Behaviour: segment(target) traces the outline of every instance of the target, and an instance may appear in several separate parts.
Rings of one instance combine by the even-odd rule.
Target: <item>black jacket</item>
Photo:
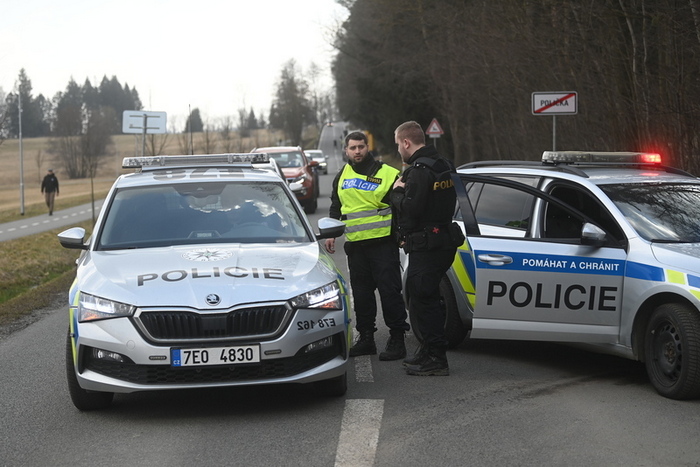
[[[41,193],[49,193],[54,192],[59,193],[59,183],[57,177],[53,174],[47,174],[43,179],[41,186]]]
[[[452,163],[439,155],[434,146],[423,146],[412,155],[408,162],[410,166],[404,172],[402,179],[405,183],[405,187],[393,189],[391,198],[392,204],[398,214],[398,228],[400,237],[435,226],[443,227],[450,224],[456,207],[456,194],[450,175],[455,169]]]

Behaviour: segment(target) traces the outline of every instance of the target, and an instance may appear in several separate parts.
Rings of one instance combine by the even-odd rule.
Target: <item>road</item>
[[[700,401],[680,402],[659,397],[648,382],[643,365],[614,357],[593,354],[556,344],[495,341],[468,341],[449,353],[450,377],[408,377],[398,362],[379,362],[376,356],[354,358],[350,367],[348,392],[344,398],[320,398],[303,386],[280,386],[117,395],[113,405],[106,411],[81,413],[70,402],[64,375],[64,342],[67,323],[64,309],[49,310],[42,319],[0,341],[0,466],[182,466],[201,465],[280,466],[491,466],[495,465],[572,466],[700,466]],[[330,183],[339,166],[331,161],[328,175],[321,175],[321,198],[313,222],[328,212]],[[383,348],[389,333],[381,324],[377,344]],[[335,255],[338,265],[345,269],[342,247]],[[409,335],[408,348],[416,348],[416,340]]]
[[[61,227],[67,228],[85,220],[91,219],[93,214],[92,203],[78,206],[59,211],[55,211],[51,217],[47,214],[39,216],[24,218],[16,221],[0,224],[0,242],[38,233]],[[95,201],[95,218],[96,218],[102,205],[102,200]]]

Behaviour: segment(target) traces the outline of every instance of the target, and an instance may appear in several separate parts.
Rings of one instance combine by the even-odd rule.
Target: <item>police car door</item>
[[[471,338],[481,338],[606,343],[618,342],[624,265],[626,258],[626,250],[608,235],[606,243],[582,240],[581,232],[584,224],[590,233],[589,217],[534,187],[541,182],[540,177],[524,177],[518,182],[512,178],[455,174],[461,183],[455,183],[467,239],[464,247],[459,250],[457,261],[461,261],[474,286],[475,300]],[[557,210],[564,217],[573,218],[576,225],[555,225]]]

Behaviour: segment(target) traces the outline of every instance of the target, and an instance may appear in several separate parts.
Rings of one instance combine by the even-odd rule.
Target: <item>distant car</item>
[[[318,162],[311,160],[300,147],[284,146],[278,146],[276,147],[268,147],[256,148],[251,151],[253,153],[266,153],[275,160],[277,164],[282,170],[286,178],[289,183],[298,183],[302,186],[301,190],[295,192],[306,213],[310,214],[315,213],[317,206],[317,201],[319,194],[319,187],[318,176],[315,169],[318,165]]]
[[[84,229],[76,226],[57,235],[63,247],[83,250],[78,260],[76,278],[69,294],[69,326],[66,339],[66,365],[69,394],[79,410],[95,410],[109,406],[115,393],[289,383],[312,383],[323,395],[340,396],[346,393],[350,311],[345,279],[317,240],[342,235],[344,223],[327,217],[318,221],[319,234],[315,234],[289,186],[277,173],[275,165],[264,154],[225,154],[215,155],[137,157],[124,159],[124,168],[134,168],[138,172],[120,176],[112,186],[89,239]]]
[[[451,348],[466,338],[565,342],[645,363],[649,380],[659,394],[672,399],[700,399],[700,179],[678,169],[662,166],[659,154],[606,152],[546,151],[540,161],[477,161],[458,168],[452,179],[459,198],[453,220],[462,227],[467,240],[458,250],[452,266],[439,286],[446,311],[445,334]]]
[[[324,174],[328,174],[327,157],[324,155],[322,150],[316,149],[308,149],[304,151],[308,157],[312,160],[318,162],[318,170]]]

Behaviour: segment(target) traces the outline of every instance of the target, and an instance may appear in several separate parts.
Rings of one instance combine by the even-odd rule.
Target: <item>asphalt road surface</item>
[[[67,321],[65,307],[42,311],[39,321],[0,340],[0,466],[181,466],[206,465],[265,466],[492,466],[497,465],[552,466],[700,466],[700,401],[681,402],[663,398],[654,391],[641,364],[614,357],[593,354],[556,344],[496,341],[470,341],[449,352],[450,377],[413,377],[405,375],[400,362],[379,362],[376,356],[354,358],[350,365],[348,393],[343,398],[320,398],[306,387],[292,385],[228,389],[177,391],[117,395],[109,410],[82,413],[72,407],[65,383],[64,350]],[[312,222],[328,213],[330,183],[338,168],[331,162],[328,175],[321,175],[321,198]],[[383,347],[389,333],[379,321],[378,346]],[[333,256],[342,269],[346,266],[341,247]],[[408,337],[409,349],[417,346],[414,336]]]

